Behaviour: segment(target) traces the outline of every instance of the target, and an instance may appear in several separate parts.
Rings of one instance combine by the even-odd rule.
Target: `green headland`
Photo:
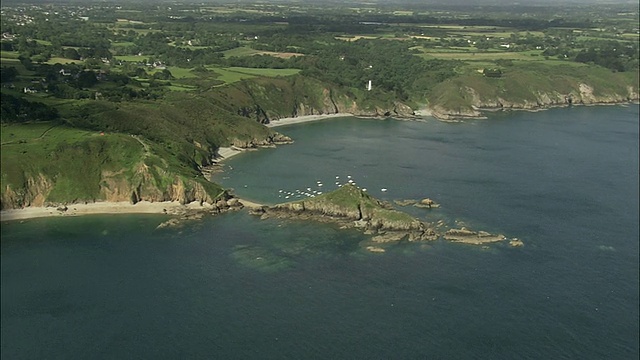
[[[199,4],[156,5],[143,3],[87,5],[4,5],[1,17],[1,202],[1,210],[98,202],[196,202],[212,204],[230,197],[220,186],[209,182],[203,171],[217,160],[221,147],[253,148],[287,143],[292,140],[264,125],[283,118],[340,113],[362,116],[414,118],[429,115],[445,120],[484,117],[485,111],[536,110],[553,107],[638,101],[638,10],[631,5],[607,5],[493,8],[458,7],[438,9],[421,5],[378,6],[353,1],[330,8],[313,5],[222,4],[216,8]],[[413,222],[362,194],[357,210],[350,205],[341,209],[352,215],[358,210],[362,220],[412,227]],[[328,204],[341,204],[343,194],[336,193],[304,205],[330,211]]]

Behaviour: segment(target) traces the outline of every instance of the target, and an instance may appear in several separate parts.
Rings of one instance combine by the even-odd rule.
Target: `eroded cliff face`
[[[493,96],[484,94],[472,87],[466,86],[461,89],[461,98],[466,99],[466,104],[455,106],[449,106],[437,104],[430,105],[429,109],[434,117],[445,120],[477,118],[484,118],[483,111],[518,110],[527,110],[532,111],[556,107],[579,105],[591,105],[624,103],[639,100],[638,91],[631,86],[626,87],[626,92],[618,93],[613,92],[605,93],[600,93],[591,85],[584,83],[578,83],[574,88],[567,92],[529,90],[527,97],[519,100],[507,99],[507,96]]]
[[[277,119],[311,115],[318,115],[342,113],[346,113],[358,116],[366,116],[379,117],[384,116],[409,117],[414,115],[414,110],[405,103],[398,101],[389,102],[369,100],[370,104],[366,106],[352,94],[332,87],[313,79],[298,77],[287,80],[280,79],[265,81],[256,80],[238,85],[232,89],[238,99],[234,106],[236,107],[235,113],[245,117],[251,118],[260,123],[267,124]]]
[[[378,117],[388,116],[403,117],[410,117],[415,114],[413,109],[409,106],[399,101],[394,102],[386,105],[380,104],[367,108],[358,103],[355,99],[345,94],[339,95],[335,94],[327,88],[322,88],[322,104],[324,105],[321,109],[309,108],[306,104],[302,102],[298,104],[292,116],[293,117],[307,115],[346,113],[357,116]]]
[[[103,172],[100,187],[100,193],[105,201],[128,201],[135,203],[145,200],[150,202],[177,201],[184,204],[196,201],[212,204],[218,199],[208,193],[201,183],[195,180],[186,180],[182,177],[157,167],[152,168],[142,163],[138,165],[133,177],[127,177],[122,174],[111,174],[107,172]]]
[[[78,198],[67,201],[51,201],[49,195],[56,185],[54,180],[42,174],[31,176],[26,175],[27,180],[23,188],[16,189],[10,185],[5,185],[2,194],[0,209],[4,210],[28,207],[56,206],[74,203],[103,201],[116,202],[130,202],[134,204],[143,200],[151,202],[176,201],[184,204],[196,201],[213,204],[221,198],[226,198],[227,194],[220,189],[218,193],[213,193],[212,189],[206,189],[202,182],[195,179],[187,179],[177,174],[171,173],[157,167],[152,169],[145,164],[139,163],[132,176],[126,169],[118,172],[102,171],[100,183],[95,185],[99,188],[99,195],[94,198]]]
[[[16,208],[21,208],[31,206],[44,206],[47,197],[53,187],[53,182],[48,178],[42,174],[38,174],[32,177],[27,177],[23,188],[15,191],[11,186],[7,185],[2,190],[2,197],[0,203],[0,210]]]
[[[272,147],[276,145],[289,144],[293,142],[291,138],[285,135],[275,132],[265,138],[256,138],[256,137],[245,139],[234,138],[229,140],[231,145],[239,148],[248,149],[260,147]]]

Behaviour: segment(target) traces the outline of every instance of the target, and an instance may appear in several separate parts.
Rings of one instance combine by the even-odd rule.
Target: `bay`
[[[533,359],[546,358],[617,359],[638,358],[638,251],[638,105],[557,109],[536,113],[491,114],[490,119],[448,123],[428,119],[422,122],[370,119],[340,118],[276,128],[296,140],[295,144],[245,153],[228,160],[225,171],[215,178],[241,197],[265,203],[284,202],[284,191],[329,191],[350,177],[374,196],[386,200],[432,198],[443,206],[433,210],[403,208],[426,221],[438,219],[523,239],[523,249],[497,244],[484,248],[443,242],[393,245],[383,254],[369,254],[358,244],[367,238],[360,233],[325,224],[259,219],[242,212],[207,218],[178,229],[156,229],[166,216],[123,215],[41,219],[2,223],[1,260],[2,358],[274,358],[384,358]]]

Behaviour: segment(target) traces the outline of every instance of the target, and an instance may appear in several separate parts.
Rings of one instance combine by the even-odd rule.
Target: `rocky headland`
[[[396,210],[391,204],[374,198],[361,189],[354,185],[347,184],[331,192],[308,199],[269,206],[252,207],[251,213],[262,218],[279,218],[337,223],[344,228],[356,228],[371,236],[371,242],[375,245],[370,245],[365,248],[372,252],[385,252],[381,245],[387,243],[393,243],[405,240],[410,242],[421,241],[432,241],[442,238],[446,240],[476,245],[480,245],[507,240],[504,235],[495,235],[482,231],[476,232],[466,229],[450,229],[443,233],[439,232],[443,223],[427,224],[406,213]],[[413,201],[412,204],[417,204],[427,208],[435,203],[428,198],[421,201]]]
[[[636,102],[640,99],[637,81],[637,74],[613,73],[607,70],[583,67],[550,70],[541,68],[524,70],[514,67],[499,78],[488,78],[478,74],[461,76],[444,82],[436,86],[435,96],[428,99],[428,109],[433,117],[444,120],[476,119],[485,117],[488,112],[517,110],[536,111],[557,107],[565,107],[579,105],[600,105]],[[561,74],[552,71],[565,72]]]
[[[371,96],[366,99],[342,88],[334,86],[309,78],[299,77],[289,80],[282,79],[245,83],[234,88],[236,98],[229,104],[237,114],[263,124],[273,124],[280,120],[307,116],[345,114],[361,117],[389,117],[415,119],[427,114],[441,120],[477,119],[486,117],[487,112],[515,110],[535,111],[556,107],[625,103],[639,101],[637,84],[620,74],[612,74],[587,68],[572,69],[570,74],[559,76],[552,73],[539,74],[534,71],[514,69],[498,79],[490,79],[478,74],[459,76],[440,84],[425,98],[412,97],[408,100],[400,100],[382,96]]]
[[[557,92],[541,92],[535,93],[530,99],[510,100],[498,96],[493,98],[482,97],[475,89],[469,87],[464,90],[468,93],[469,100],[467,104],[457,107],[449,107],[441,105],[432,105],[429,109],[433,117],[442,120],[482,119],[486,117],[487,112],[518,110],[529,111],[537,111],[559,107],[565,107],[583,105],[607,105],[629,103],[638,101],[638,93],[629,87],[627,94],[594,95],[594,89],[586,84],[580,84],[577,91],[573,91],[565,94]]]

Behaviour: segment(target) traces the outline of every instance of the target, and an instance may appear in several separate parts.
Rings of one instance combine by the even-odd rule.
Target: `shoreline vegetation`
[[[638,102],[638,14],[630,5],[536,9],[534,18],[529,16],[530,7],[490,8],[446,7],[446,15],[423,11],[422,6],[412,5],[410,13],[385,6],[370,12],[348,6],[338,12],[308,3],[302,15],[299,9],[276,5],[277,19],[261,5],[222,5],[213,9],[200,3],[161,9],[148,4],[106,5],[88,10],[83,6],[6,6],[2,18],[2,165],[0,210],[3,215],[29,207],[45,207],[40,216],[73,213],[74,204],[96,204],[83,212],[95,213],[164,212],[165,208],[144,211],[140,201],[209,204],[232,200],[229,193],[210,180],[210,173],[221,170],[220,162],[246,151],[286,144],[294,141],[272,128],[340,117],[387,118],[412,121],[451,121],[478,120],[500,111],[538,111],[558,107]],[[120,203],[115,207],[106,206],[106,202]],[[89,10],[91,16],[77,16]],[[566,17],[557,19],[560,10]]]
[[[0,222],[48,217],[92,215],[103,214],[107,215],[126,214],[164,214],[176,216],[191,212],[211,212],[217,209],[216,205],[198,201],[185,204],[175,201],[152,202],[144,200],[134,203],[126,201],[119,202],[103,201],[80,203],[75,203],[58,206],[28,206],[23,208],[0,210]],[[306,115],[302,116],[285,118],[274,120],[269,124],[264,125],[268,127],[277,127],[318,121],[342,117],[360,117],[349,113]],[[254,148],[242,148],[234,146],[228,147],[219,147],[216,153],[215,163],[218,164],[244,152],[258,150]],[[232,198],[240,202],[241,206],[250,209],[260,208],[265,205],[237,197],[234,194]],[[432,117],[437,120],[447,122],[452,120],[439,119],[424,108],[416,112],[416,118]],[[637,100],[623,103],[585,104],[584,106],[638,104]],[[551,106],[546,108],[533,110],[529,109],[510,109],[536,112],[560,106]]]
[[[215,210],[215,205],[196,201],[186,204],[182,204],[177,201],[153,202],[143,200],[134,204],[130,202],[116,202],[102,201],[90,203],[80,203],[57,206],[50,206],[38,207],[30,206],[22,208],[4,210],[0,211],[0,222],[47,217],[74,216],[105,214],[158,214],[181,215],[187,212],[204,211],[211,211]],[[274,127],[303,123],[341,117],[354,117],[350,114],[341,113],[337,114],[309,115],[279,119],[265,126]],[[233,146],[229,147],[219,147],[215,158],[218,163],[250,150]],[[258,208],[264,205],[244,199],[234,197],[244,206],[248,208]]]

